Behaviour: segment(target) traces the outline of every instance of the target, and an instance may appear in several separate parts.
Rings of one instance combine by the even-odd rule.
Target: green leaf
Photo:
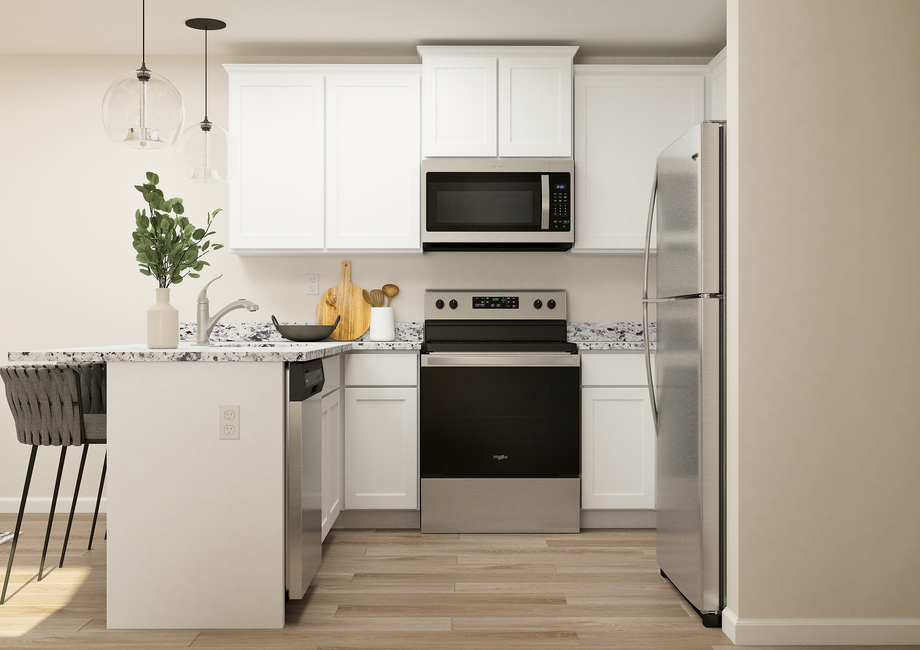
[[[216,244],[212,246],[212,250],[216,250],[220,249],[224,247],[224,245],[220,244]]]
[[[199,242],[205,235],[205,230],[200,228],[198,229],[193,231],[192,238]]]
[[[172,281],[175,284],[177,284],[181,283],[182,279],[182,277],[180,276],[173,276]]]
[[[196,278],[200,278],[200,275],[196,273],[191,273],[190,272],[189,277]]]
[[[220,212],[223,210],[221,208],[217,208],[212,213],[211,212],[209,216],[213,218],[215,216]]]
[[[181,215],[184,214],[185,208],[184,210],[184,206],[181,202],[181,199],[179,199],[180,202],[175,205],[174,206],[174,211],[177,215]]]
[[[140,268],[139,270],[143,275],[148,276],[152,276],[152,273],[148,270],[145,268]]]
[[[152,172],[147,172],[146,174],[146,178],[147,178],[149,182],[155,185],[159,183],[159,179],[158,175]]]
[[[203,245],[201,250],[204,251],[206,251],[210,245],[210,243],[209,241],[205,241]]]

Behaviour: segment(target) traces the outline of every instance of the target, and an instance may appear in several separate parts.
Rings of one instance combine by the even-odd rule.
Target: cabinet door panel
[[[648,392],[646,388],[582,388],[583,453],[582,464],[582,508],[587,509],[653,509],[655,505],[655,434],[651,416]]]
[[[500,57],[499,62],[499,156],[530,156],[567,157],[572,155],[572,57]]]
[[[384,74],[362,75],[343,74],[327,76],[327,178],[326,206],[327,218],[326,247],[331,249],[419,249],[420,203],[420,76],[410,74]]]
[[[322,506],[323,512],[322,535],[324,540],[341,511],[343,490],[343,467],[344,463],[342,441],[340,392],[338,390],[322,398]]]
[[[240,171],[230,184],[229,248],[236,251],[318,248],[323,247],[324,165],[324,93],[323,76],[315,74],[282,74],[237,73],[230,76],[230,130],[240,149]],[[297,124],[297,128],[283,130],[279,125],[279,114]]]
[[[649,197],[658,154],[685,132],[703,120],[703,75],[585,75],[575,77],[575,150],[576,172],[575,220],[576,232],[574,250],[613,250],[639,253],[644,249]]]
[[[491,157],[497,154],[496,82],[497,76],[497,56],[426,56],[422,66],[425,80],[423,126],[423,156],[474,156]]]
[[[344,393],[345,407],[345,509],[418,509],[418,491],[417,388],[346,388]]]

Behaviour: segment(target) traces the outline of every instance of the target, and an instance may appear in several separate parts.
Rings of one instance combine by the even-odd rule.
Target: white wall
[[[730,195],[737,203],[729,229],[735,239],[728,298],[739,327],[728,351],[737,382],[730,393],[730,417],[729,612],[728,630],[738,644],[843,643],[847,644],[920,643],[920,434],[920,402],[916,390],[920,367],[920,339],[915,332],[920,314],[920,3],[902,0],[770,0],[734,0],[729,3],[729,66],[736,66],[736,78],[728,83],[736,165]]]
[[[0,154],[0,258],[3,316],[0,322],[0,363],[6,363],[7,351],[144,342],[147,309],[154,301],[155,282],[137,272],[131,241],[135,209],[146,207],[133,185],[144,182],[145,171],[156,171],[167,197],[182,196],[192,223],[203,222],[206,211],[228,207],[227,187],[199,186],[180,181],[174,169],[173,150],[141,151],[118,148],[107,140],[101,122],[101,101],[110,82],[139,65],[132,57],[5,57],[0,57],[0,124],[4,125]],[[570,321],[641,320],[642,256],[577,256],[562,254],[476,254],[444,253],[406,256],[352,255],[354,284],[371,288],[391,281],[402,289],[394,304],[397,321],[422,321],[422,295],[425,288],[453,287],[492,288],[567,288]],[[321,292],[341,281],[341,256],[239,257],[220,250],[208,258],[212,265],[200,281],[188,280],[171,291],[182,320],[194,321],[196,295],[208,277],[225,274],[208,292],[215,309],[241,296],[260,304],[259,312],[232,311],[226,321],[268,321],[273,313],[281,320],[315,321],[316,296],[305,296],[305,274],[319,272]],[[9,409],[0,406],[0,511],[17,509],[29,450],[16,442]],[[186,127],[200,120],[203,114],[202,62],[199,57],[171,58],[150,58],[148,66],[174,83],[186,102]],[[222,62],[255,62],[259,59],[210,59],[209,118],[217,124],[227,125],[227,78]],[[50,498],[58,452],[44,449],[39,456],[31,495]],[[101,467],[101,450],[91,451],[83,495],[92,496]],[[226,211],[218,217],[215,241],[227,242]],[[279,116],[279,137],[296,125],[296,116]],[[76,464],[71,462],[62,493],[72,490]],[[324,58],[291,62],[339,62],[350,60]]]

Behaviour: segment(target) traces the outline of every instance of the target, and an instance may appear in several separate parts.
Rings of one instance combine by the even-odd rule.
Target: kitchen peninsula
[[[142,345],[9,353],[12,363],[67,363],[99,361],[107,362],[108,493],[107,504],[107,627],[111,629],[171,628],[282,628],[285,621],[285,363],[328,358],[353,348],[356,343],[279,343],[266,347],[226,344],[198,347],[184,341],[176,350],[151,350]],[[223,405],[239,405],[239,440],[219,439],[219,408]]]

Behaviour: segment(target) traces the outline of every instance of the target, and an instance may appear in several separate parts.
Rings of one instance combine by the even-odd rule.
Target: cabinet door
[[[497,119],[496,112],[497,56],[479,56],[425,55],[423,62],[424,92],[423,97],[423,156],[465,156],[492,157],[497,155]]]
[[[418,509],[418,425],[417,388],[344,388],[345,421],[345,509]]]
[[[335,522],[342,508],[344,451],[342,445],[342,440],[340,391],[336,391],[322,398],[321,406],[322,412],[322,534],[323,540]]]
[[[656,441],[647,388],[634,387],[582,388],[582,509],[655,509],[655,457]]]
[[[704,75],[575,75],[575,225],[576,229],[574,251],[594,251],[641,252],[644,248],[650,194],[657,157],[665,148],[693,126],[703,120]]]
[[[420,249],[420,78],[418,74],[375,73],[371,74],[329,74],[326,81],[326,124],[327,144],[326,167],[326,249]]]
[[[498,156],[572,157],[572,56],[519,57],[503,56],[499,60],[499,127]]]
[[[232,252],[254,252],[289,249],[322,249],[324,240],[324,84],[322,75],[299,72],[265,71],[229,72],[229,117],[230,131],[240,149],[240,171],[230,183],[229,247]]]

